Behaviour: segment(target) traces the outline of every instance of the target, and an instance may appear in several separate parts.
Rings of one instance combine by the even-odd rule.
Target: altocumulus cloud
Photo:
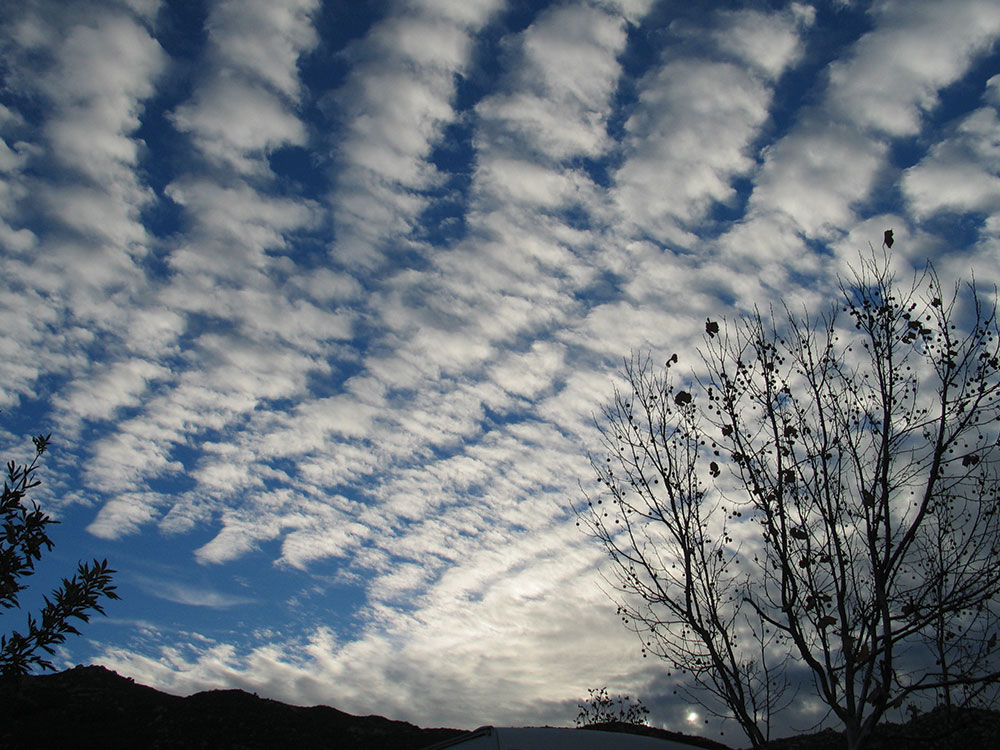
[[[586,451],[595,444],[590,415],[608,397],[620,358],[633,349],[691,353],[707,317],[733,316],[774,300],[822,306],[856,253],[894,228],[901,264],[932,258],[943,273],[994,282],[1000,249],[1000,157],[997,152],[1000,7],[979,1],[699,3],[642,0],[334,2],[330,0],[87,1],[71,4],[27,0],[3,11],[0,41],[6,63],[0,95],[0,208],[3,440],[7,451],[22,450],[30,431],[53,431],[55,448],[46,469],[45,501],[65,522],[56,541],[65,557],[108,556],[122,571],[123,602],[59,655],[64,665],[91,659],[169,691],[238,686],[284,700],[439,725],[568,723],[587,688],[602,685],[645,697],[655,722],[682,727],[687,715],[661,665],[644,662],[600,587],[601,552],[578,532],[569,508],[590,478]],[[804,702],[789,721],[813,721]]]

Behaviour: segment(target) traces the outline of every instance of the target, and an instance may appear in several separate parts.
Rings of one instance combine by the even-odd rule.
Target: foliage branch
[[[80,563],[75,575],[64,579],[45,599],[39,616],[28,613],[25,631],[14,630],[8,634],[0,634],[0,677],[11,678],[26,674],[34,667],[52,669],[53,665],[45,656],[55,654],[54,648],[63,643],[67,635],[79,633],[72,620],[87,622],[92,612],[105,613],[100,601],[101,597],[119,599],[111,580],[115,571],[108,567],[107,560],[94,560],[90,563]],[[28,587],[26,579],[34,574],[36,564],[44,552],[52,549],[53,543],[48,534],[48,527],[58,522],[42,511],[36,502],[27,500],[28,492],[41,484],[35,475],[41,458],[49,446],[49,436],[40,435],[33,438],[36,453],[30,463],[20,465],[11,459],[6,466],[6,476],[0,501],[0,517],[2,521],[2,538],[0,542],[0,606],[5,610],[20,610],[19,594]]]

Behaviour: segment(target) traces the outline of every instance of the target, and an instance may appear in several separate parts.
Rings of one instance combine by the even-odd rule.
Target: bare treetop
[[[860,748],[887,711],[929,694],[943,704],[973,699],[996,681],[995,603],[1000,587],[1000,519],[996,513],[1000,363],[995,299],[986,304],[972,285],[946,293],[931,267],[904,286],[895,281],[888,255],[872,255],[842,287],[842,300],[825,315],[758,313],[733,324],[707,320],[700,375],[677,379],[675,356],[659,369],[649,356],[633,355],[624,368],[630,391],[618,391],[599,422],[606,454],[592,461],[604,491],[591,499],[581,515],[614,560],[622,618],[643,638],[643,648],[692,678],[695,698],[720,715],[736,719],[756,748],[766,744],[771,717],[797,697],[791,686],[814,692],[844,724],[849,747]]]

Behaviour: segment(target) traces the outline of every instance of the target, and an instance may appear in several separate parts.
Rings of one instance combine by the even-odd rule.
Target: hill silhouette
[[[885,722],[876,727],[867,746],[868,750],[985,750],[1000,747],[1000,712],[979,708],[967,708],[948,710],[940,707],[931,711],[916,716],[906,723]],[[820,732],[772,740],[768,746],[769,750],[842,750],[846,745],[843,732],[827,729]]]
[[[299,707],[261,698],[241,690],[212,690],[185,697],[170,695],[137,683],[101,666],[79,666],[61,673],[23,677],[19,685],[0,685],[0,701],[4,716],[0,724],[0,749],[62,748],[114,750],[155,749],[256,750],[261,749],[417,750],[464,733],[460,730],[444,728],[427,729],[377,716],[354,716],[327,706]]]
[[[130,750],[141,747],[150,750],[304,750],[419,750],[467,732],[450,728],[425,728],[375,715],[355,716],[327,706],[299,707],[260,697],[241,690],[211,690],[184,697],[166,694],[100,666],[79,666],[61,673],[27,676],[18,683],[0,683],[0,749],[25,750],[60,748],[79,750]],[[905,747],[924,750],[965,750],[995,747],[1000,739],[1000,712],[973,708],[949,714],[940,709],[918,716],[906,724],[889,724],[879,727],[870,745],[871,750]],[[840,750],[845,743],[841,732],[826,731],[771,741],[771,750]],[[616,724],[594,725],[588,728],[641,733],[717,750],[728,750],[725,744],[655,728]]]
[[[297,707],[234,689],[204,691],[185,698],[164,693],[101,666],[79,666],[61,673],[27,676],[17,686],[0,684],[0,704],[4,709],[4,719],[0,723],[0,749],[21,750],[60,748],[115,750],[141,747],[158,750],[190,749],[221,750],[322,749],[351,750],[419,750],[468,732],[449,728],[424,728],[378,716],[355,716],[327,706]],[[589,726],[585,729],[639,733],[660,738],[684,741],[708,750],[730,750],[727,746],[707,739],[645,726],[616,723]]]

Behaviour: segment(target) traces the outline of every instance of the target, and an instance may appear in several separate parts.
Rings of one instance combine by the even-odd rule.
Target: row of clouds
[[[368,592],[359,632],[343,635],[319,626],[301,641],[266,636],[244,647],[200,639],[194,648],[107,645],[100,661],[170,690],[235,684],[299,703],[322,702],[432,724],[562,722],[586,688],[609,682],[634,691],[653,679],[594,582],[600,553],[578,536],[565,510],[589,475],[590,414],[607,396],[614,366],[632,348],[691,351],[706,316],[731,315],[793,289],[808,303],[824,299],[833,276],[888,225],[915,256],[936,253],[941,242],[921,223],[943,211],[995,214],[1000,196],[995,138],[999,82],[990,80],[979,107],[940,133],[925,130],[942,89],[965,75],[1000,33],[1000,12],[983,3],[875,3],[870,30],[817,76],[811,99],[763,150],[781,77],[807,62],[818,10],[799,2],[773,12],[721,10],[672,24],[660,57],[637,79],[627,113],[619,109],[629,32],[670,15],[669,6],[642,1],[554,3],[505,40],[498,83],[469,109],[456,110],[456,83],[474,68],[477,46],[506,11],[500,1],[397,3],[346,51],[351,71],[336,91],[307,91],[299,66],[318,46],[319,2],[210,2],[191,92],[164,116],[187,145],[161,195],[145,180],[141,119],[179,72],[157,40],[157,3],[81,3],[68,15],[36,2],[13,16],[4,39],[13,63],[6,85],[39,110],[4,108],[2,232],[6,363],[1,377],[8,404],[40,397],[53,404],[54,432],[79,436],[73,459],[87,466],[83,491],[65,491],[67,501],[101,498],[89,531],[102,539],[163,532],[187,549],[185,532],[218,528],[213,539],[191,551],[203,563],[234,563],[273,541],[281,548],[274,575],[332,558]],[[422,238],[420,219],[448,178],[430,158],[452,123],[471,128],[475,157],[465,203],[466,236],[443,247]],[[335,165],[328,194],[281,194],[268,155],[286,146],[310,149]],[[995,269],[998,228],[991,217],[970,256],[944,262]],[[919,161],[901,173],[890,159],[894,141],[929,136],[936,139]],[[151,206],[173,202],[183,231],[154,237],[142,221]],[[871,216],[867,207],[887,185],[899,186],[899,214]],[[302,241],[332,235],[320,262],[302,260]],[[332,136],[301,113],[322,96]],[[743,213],[738,224],[720,227],[712,218],[719,203]],[[608,188],[584,166],[589,160],[613,163]],[[158,639],[190,640],[153,623]],[[612,138],[612,118],[623,115],[622,133]],[[733,188],[748,179],[749,197]]]

